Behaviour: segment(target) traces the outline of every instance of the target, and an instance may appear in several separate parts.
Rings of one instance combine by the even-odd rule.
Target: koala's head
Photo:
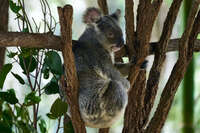
[[[119,26],[119,20],[121,13],[121,12],[118,8],[114,13],[110,15],[102,16],[102,15],[99,9],[95,8],[88,8],[83,16],[83,22],[88,25],[88,26],[93,27],[96,32],[97,38],[100,43],[101,44],[102,44],[104,48],[111,52],[115,52],[117,51],[123,46],[124,42],[122,31],[120,27]]]

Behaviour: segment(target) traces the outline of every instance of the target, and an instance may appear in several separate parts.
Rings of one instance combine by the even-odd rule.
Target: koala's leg
[[[127,103],[127,98],[128,98],[126,90],[125,91],[124,87],[121,82],[113,80],[112,81],[111,80],[107,89],[104,94],[103,93],[102,100],[103,104],[101,105],[104,105],[105,111],[109,113],[109,115],[114,115],[112,116],[116,115],[115,113],[119,112],[123,109],[124,109]]]

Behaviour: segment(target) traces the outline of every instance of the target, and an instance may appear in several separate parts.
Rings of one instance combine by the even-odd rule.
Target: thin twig
[[[58,120],[58,124],[57,128],[56,133],[60,133],[59,132],[61,121],[61,117],[59,117]]]

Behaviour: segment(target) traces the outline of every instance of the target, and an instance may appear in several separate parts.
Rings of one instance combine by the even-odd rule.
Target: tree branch
[[[187,25],[183,35],[179,43],[180,47],[179,58],[172,71],[169,79],[162,93],[161,98],[156,111],[147,128],[145,132],[146,133],[152,133],[152,132],[156,133],[160,133],[161,129],[162,128],[167,117],[167,115],[170,109],[175,94],[180,83],[183,78],[189,63],[190,62],[192,58],[195,40],[196,39],[200,29],[200,21],[199,23],[200,15],[200,11],[195,19],[195,16],[198,10],[198,7],[200,2],[199,0],[197,1],[193,1],[193,5],[190,12]],[[194,21],[194,19],[195,20],[195,24]]]
[[[146,111],[144,118],[144,126],[148,121],[149,115],[154,104],[155,98],[157,93],[160,76],[161,69],[163,64],[165,60],[167,48],[173,28],[174,25],[182,2],[182,0],[173,0],[173,3],[172,3],[167,16],[164,24],[162,33],[160,38],[159,45],[158,44],[156,48],[155,46],[155,55],[153,65],[150,72],[148,81],[147,82],[147,86],[145,100],[145,113]]]
[[[16,46],[30,48],[45,48],[50,49],[61,50],[63,45],[63,43],[60,36],[52,35],[53,34],[39,33],[31,33],[13,32],[0,32],[0,47],[12,47]],[[176,38],[178,39],[172,39],[170,40],[167,48],[167,52],[179,51],[179,44],[180,38]],[[152,42],[151,44],[150,42],[149,55],[153,55],[155,52],[155,48],[159,45],[158,42]],[[116,58],[124,57],[127,56],[127,52],[125,47],[123,47],[120,51],[116,53]],[[199,52],[200,50],[200,40],[198,39],[196,39],[194,45],[194,50],[195,52]],[[73,40],[72,41],[73,45],[76,45],[78,42],[79,41]]]
[[[125,0],[125,11],[126,29],[126,41],[128,52],[129,59],[133,58],[130,56],[135,56],[132,54],[136,53],[134,46],[135,38],[134,20],[134,4],[133,0]],[[135,128],[136,124],[132,123],[133,124],[130,124],[130,120],[131,122],[135,116],[135,113],[133,113],[133,107],[137,108],[135,106],[135,104],[136,102],[131,95],[135,93],[137,90],[133,89],[133,83],[135,79],[138,76],[133,72],[137,72],[133,70],[137,69],[136,68],[136,66],[133,66],[130,71],[129,74],[129,80],[131,84],[130,88],[130,92],[127,94],[129,94],[128,99],[128,104],[125,111],[124,120],[124,124],[123,133],[126,133],[130,131],[134,132],[133,129]]]
[[[67,86],[65,89],[65,95],[67,99],[67,101],[70,106],[70,110],[72,121],[73,126],[75,131],[75,133],[86,133],[86,130],[83,122],[81,118],[79,110],[78,97],[78,88],[79,84],[77,76],[75,64],[74,55],[72,51],[72,18],[73,10],[72,6],[68,5],[67,5],[63,7],[65,8],[58,8],[59,18],[60,19],[61,31],[62,40],[64,45],[63,44],[63,49],[62,51],[64,59],[64,65],[66,69],[65,70],[67,85]]]

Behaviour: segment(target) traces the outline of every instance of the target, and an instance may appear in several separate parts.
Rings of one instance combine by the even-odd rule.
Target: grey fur
[[[80,83],[79,94],[79,105],[82,118],[87,126],[97,128],[105,128],[110,127],[114,123],[122,116],[124,111],[127,104],[128,97],[127,92],[130,87],[130,84],[128,80],[122,76],[118,69],[115,67],[113,57],[114,59],[114,55],[113,48],[120,48],[123,43],[123,37],[121,29],[118,24],[119,16],[120,11],[118,9],[116,13],[106,16],[94,16],[94,18],[99,18],[99,20],[83,20],[87,25],[86,29],[79,39],[79,43],[74,46],[73,49],[78,77]],[[93,10],[89,8],[86,12]]]

